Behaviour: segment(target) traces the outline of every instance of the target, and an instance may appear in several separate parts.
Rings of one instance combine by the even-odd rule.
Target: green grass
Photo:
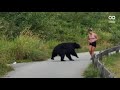
[[[107,57],[104,57],[103,61],[102,59],[102,63],[104,63],[105,67],[109,69],[107,70],[110,70],[115,76],[116,77],[120,78],[120,53],[116,53],[118,54],[114,54]]]
[[[0,62],[0,77],[1,77],[6,74],[10,71],[12,71],[14,69],[10,66],[5,65],[7,64],[1,64]]]
[[[97,69],[92,65],[94,64],[90,64],[83,74],[84,78],[100,78],[100,77],[99,74],[100,76],[98,69]]]
[[[103,58],[102,62],[107,69],[115,75],[115,77],[120,78],[120,53],[116,53],[118,54],[111,54],[113,55],[103,57]],[[84,77],[87,78],[99,78],[100,77],[99,74],[100,76],[98,69],[96,68],[94,68],[93,64],[90,64],[88,68],[87,68],[83,74]]]

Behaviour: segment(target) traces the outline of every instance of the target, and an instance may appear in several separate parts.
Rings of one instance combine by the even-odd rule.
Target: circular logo
[[[109,16],[108,19],[111,20],[115,20],[115,16]]]

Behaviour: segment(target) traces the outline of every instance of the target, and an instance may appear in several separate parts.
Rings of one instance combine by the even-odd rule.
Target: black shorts
[[[89,45],[96,47],[96,42],[91,42],[93,43],[89,43]]]

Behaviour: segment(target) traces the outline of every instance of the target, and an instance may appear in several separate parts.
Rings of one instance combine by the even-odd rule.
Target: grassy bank
[[[0,62],[0,77],[1,77],[6,74],[10,71],[14,70],[12,67],[5,64],[1,64]]]
[[[114,77],[120,78],[120,53],[116,54],[115,54],[108,56],[110,57],[104,57],[103,61],[101,62],[104,63],[105,67],[109,69],[107,70],[109,70],[116,76]]]
[[[83,74],[84,78],[100,78],[100,75],[98,69],[97,69],[92,65],[94,64],[90,64],[86,70],[85,70]]]
[[[47,59],[49,56],[50,51],[49,46],[50,46],[49,43],[47,44],[41,40],[35,35],[33,35],[33,34],[29,32],[29,35],[28,32],[24,33],[23,33],[18,37],[13,40],[9,41],[4,39],[0,40],[1,44],[0,42],[0,62],[3,63],[10,63],[15,62],[13,61],[20,62],[21,60],[25,61],[23,60],[39,61]]]
[[[118,54],[113,54],[109,56],[105,56],[102,61],[102,62],[107,69],[115,75],[115,77],[120,78],[120,53],[116,53]],[[85,78],[94,78],[99,77],[99,71],[95,68],[94,67],[91,63],[88,68],[86,70],[83,75]]]

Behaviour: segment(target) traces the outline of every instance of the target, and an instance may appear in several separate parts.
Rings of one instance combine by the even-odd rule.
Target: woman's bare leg
[[[91,58],[94,54],[94,52],[96,47],[92,46],[91,51]]]
[[[93,46],[89,45],[89,52],[92,58],[92,47]]]

